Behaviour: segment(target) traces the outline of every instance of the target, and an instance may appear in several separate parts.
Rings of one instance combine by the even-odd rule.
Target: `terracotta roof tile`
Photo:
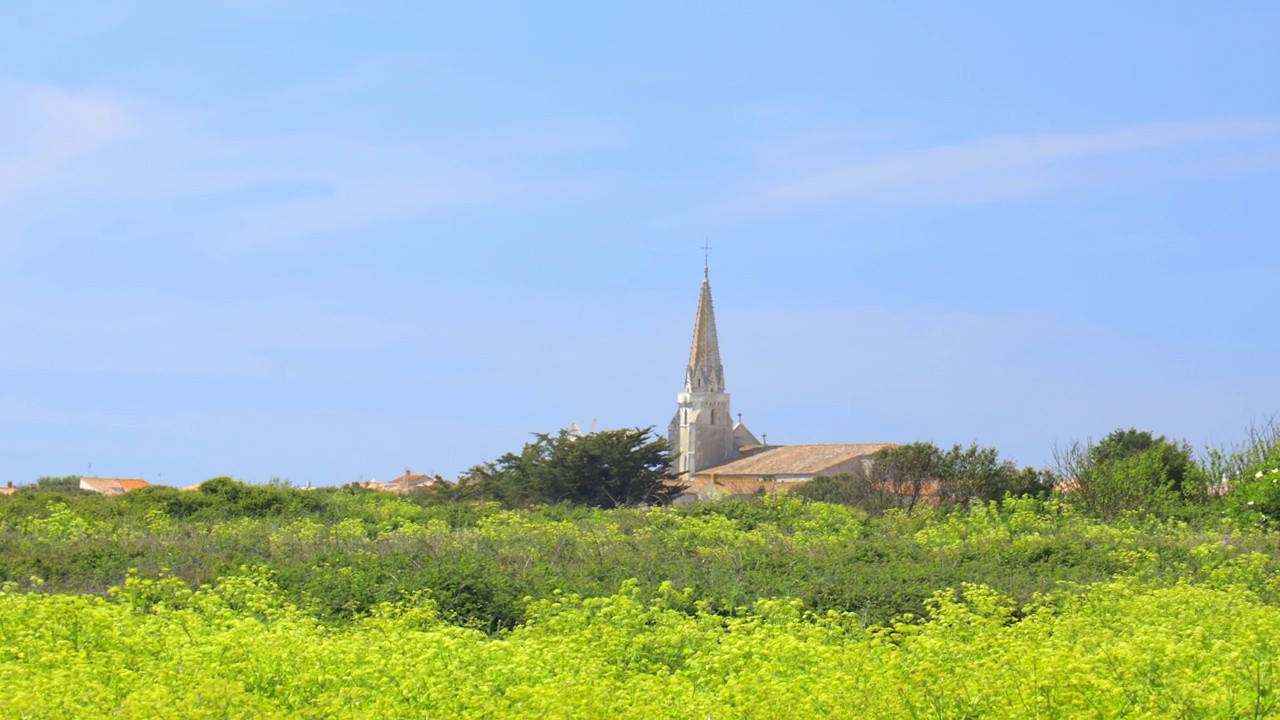
[[[81,488],[104,494],[116,494],[148,487],[150,483],[141,479],[106,478],[88,477],[80,477],[80,484]]]

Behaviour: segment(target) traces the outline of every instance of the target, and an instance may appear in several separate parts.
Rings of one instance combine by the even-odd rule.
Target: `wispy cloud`
[[[0,211],[10,219],[63,210],[82,200],[122,208],[159,201],[184,210],[182,237],[236,250],[319,233],[337,233],[459,206],[499,206],[577,196],[593,192],[590,176],[564,160],[630,141],[625,131],[611,124],[573,118],[482,127],[466,126],[409,128],[393,139],[361,137],[361,130],[322,121],[331,105],[346,103],[342,83],[298,93],[284,92],[276,107],[255,99],[253,123],[229,122],[225,112],[192,112],[45,85],[0,80]]]
[[[0,205],[52,179],[74,161],[102,150],[130,136],[137,128],[131,107],[120,100],[89,92],[73,91],[53,86],[0,80]]]
[[[510,128],[480,132],[477,136],[442,136],[431,140],[394,143],[370,143],[334,136],[306,136],[275,144],[265,143],[256,146],[257,160],[246,160],[244,167],[257,167],[259,178],[248,187],[269,190],[273,185],[306,188],[288,197],[272,198],[269,191],[223,214],[219,219],[230,249],[244,249],[286,239],[351,230],[447,209],[515,206],[523,203],[561,200],[594,192],[586,176],[570,168],[548,168],[560,159],[617,142],[619,136],[606,132],[566,141],[563,131]]]
[[[1101,132],[1048,134],[994,137],[855,160],[791,178],[773,181],[755,195],[755,202],[767,209],[780,210],[835,203],[867,197],[890,198],[911,202],[963,202],[998,200],[1032,193],[1053,185],[1071,162],[1098,159],[1164,148],[1191,148],[1280,134],[1280,118],[1260,118],[1193,122],[1154,123]]]

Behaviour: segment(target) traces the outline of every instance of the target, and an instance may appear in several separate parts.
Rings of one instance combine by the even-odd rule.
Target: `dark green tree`
[[[1153,457],[1151,462],[1159,467],[1169,487],[1174,490],[1180,492],[1194,482],[1195,466],[1190,445],[1185,442],[1177,443],[1166,440],[1164,436],[1156,437],[1149,431],[1130,429],[1116,429],[1090,450],[1092,462],[1096,467],[1150,453]]]
[[[1052,474],[1029,467],[1019,469],[1014,462],[1000,459],[998,450],[993,447],[981,447],[974,443],[966,447],[957,444],[941,455],[936,498],[940,504],[949,505],[978,501],[1000,500],[1007,495],[1045,495],[1053,488]]]
[[[1108,521],[1127,511],[1144,511],[1162,515],[1175,514],[1189,502],[1202,502],[1207,496],[1207,485],[1193,458],[1190,445],[1184,441],[1176,442],[1151,433],[1130,428],[1114,430],[1098,443],[1075,441],[1064,450],[1055,448],[1055,458],[1068,496],[1087,513]]]
[[[979,446],[975,443],[966,447],[958,444],[945,451],[930,442],[916,442],[880,450],[871,465],[835,478],[817,478],[796,491],[802,496],[814,500],[838,502],[859,507],[869,512],[879,512],[889,507],[914,508],[922,499],[946,506],[978,501],[1000,500],[1007,495],[1044,495],[1052,488],[1052,474],[1028,467],[1020,469],[1010,461],[1001,459],[996,448]]]
[[[538,504],[570,503],[601,508],[666,503],[683,493],[684,487],[674,482],[671,473],[672,454],[666,439],[653,435],[653,427],[597,432],[581,436],[562,431],[556,435],[540,433],[518,453],[508,453],[494,461],[475,466],[461,477],[456,485],[439,484],[430,492],[441,501],[497,501],[507,507],[518,508]]]
[[[835,476],[819,476],[795,489],[793,494],[811,501],[839,504],[858,508],[868,513],[877,515],[892,507],[897,507],[896,497],[872,481],[867,471],[860,470]]]
[[[933,492],[934,486],[942,470],[943,452],[932,442],[915,442],[881,450],[870,467],[870,479],[872,484],[894,497],[897,503],[911,510],[922,497]]]

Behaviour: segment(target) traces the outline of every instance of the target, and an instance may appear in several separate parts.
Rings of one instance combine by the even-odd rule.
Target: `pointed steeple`
[[[685,392],[704,393],[719,393],[724,391],[723,368],[721,364],[711,291],[709,283],[709,270],[704,266],[704,276],[694,329],[692,348],[686,375]]]
[[[678,455],[673,469],[678,474],[686,476],[701,469],[711,467],[738,456],[731,414],[730,395],[726,392],[720,355],[708,272],[705,268],[694,329],[693,340],[683,393],[677,394],[677,410],[668,428],[669,442]]]

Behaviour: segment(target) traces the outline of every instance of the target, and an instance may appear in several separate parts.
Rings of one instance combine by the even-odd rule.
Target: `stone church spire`
[[[669,442],[678,454],[674,469],[676,473],[687,478],[696,471],[717,465],[736,456],[734,429],[730,413],[730,396],[725,390],[724,375],[720,355],[708,271],[704,266],[704,275],[694,328],[693,341],[683,391],[677,397],[677,411],[669,426]]]
[[[704,267],[704,275],[694,328],[693,339],[689,363],[686,371],[685,392],[719,393],[724,391],[724,375],[720,357],[712,297],[709,281],[709,270]]]

